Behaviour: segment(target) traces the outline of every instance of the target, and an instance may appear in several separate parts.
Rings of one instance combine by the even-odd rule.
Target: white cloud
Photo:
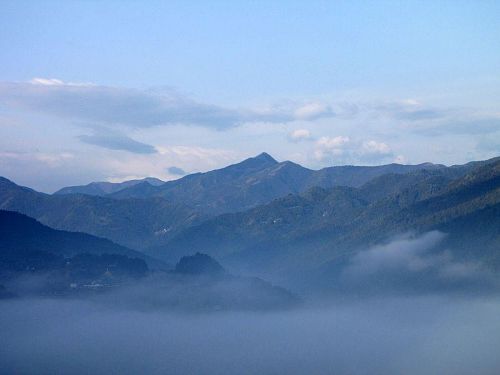
[[[419,285],[423,286],[432,284],[433,288],[442,283],[451,283],[463,281],[472,282],[476,281],[491,282],[491,274],[479,263],[464,262],[454,258],[450,250],[444,250],[442,245],[446,235],[438,231],[432,231],[419,235],[406,233],[388,243],[375,246],[352,257],[350,263],[342,273],[342,281],[351,285],[361,282],[362,287],[373,286],[380,283],[386,287],[391,286],[396,288],[405,284],[404,280],[412,280],[411,286]]]
[[[408,99],[404,99],[400,102],[409,106],[420,106],[421,104],[421,102],[415,99],[410,99],[410,98]]]
[[[346,136],[342,136],[330,137],[323,136],[325,137],[321,137],[317,142],[317,145],[327,149],[334,149],[341,148],[345,145],[350,142],[350,138]]]
[[[158,146],[158,153],[131,153],[127,151],[115,150],[110,150],[106,148],[96,148],[90,152],[82,146],[71,151],[62,151],[58,152],[53,150],[29,151],[0,150],[0,176],[4,176],[19,184],[37,189],[46,192],[53,192],[64,186],[85,184],[94,181],[122,181],[130,179],[149,177],[155,177],[165,180],[179,179],[179,174],[168,170],[173,166],[191,172],[203,172],[223,167],[241,160],[245,156],[230,150],[200,147],[182,146]]]
[[[93,134],[89,135],[82,135],[78,136],[79,140],[85,143],[113,150],[122,150],[138,154],[151,154],[157,152],[154,146],[137,141],[118,131],[102,128],[93,127]]]
[[[51,166],[58,165],[59,165],[64,162],[70,160],[74,158],[74,154],[67,152],[63,152],[59,153],[39,153],[35,154],[35,158],[40,161],[44,162]]]
[[[59,86],[64,85],[64,83],[62,80],[51,78],[34,78],[28,82],[35,85]]]
[[[368,141],[364,141],[362,145],[362,149],[364,153],[371,154],[381,154],[386,155],[391,153],[391,149],[390,148],[387,144],[382,142],[378,142],[374,140],[370,140]]]
[[[92,83],[78,82],[65,82],[59,79],[51,78],[34,78],[29,81],[29,83],[34,85],[51,86],[96,86]]]
[[[27,162],[40,162],[44,164],[48,167],[53,167],[60,166],[67,162],[75,158],[75,154],[68,152],[26,152],[6,151],[4,152],[0,152],[0,164],[7,164],[9,160],[13,160]]]
[[[328,161],[338,163],[380,162],[384,161],[393,155],[392,151],[389,145],[383,142],[372,140],[365,141],[353,139],[347,136],[337,136],[333,137],[323,136],[316,141],[314,151],[314,156],[317,161]]]
[[[347,147],[350,142],[350,138],[346,136],[341,136],[331,137],[323,136],[317,140],[315,149],[314,153],[316,160],[323,160],[329,157],[334,156],[339,156],[345,153]]]
[[[329,117],[333,116],[334,112],[331,106],[321,103],[316,102],[312,102],[306,104],[299,107],[295,110],[295,118],[302,120],[310,120],[319,118],[324,117]]]
[[[305,129],[295,129],[297,130],[293,130],[289,135],[289,139],[296,142],[304,140],[307,140],[311,138],[311,134],[309,130]]]
[[[205,171],[226,166],[229,164],[239,161],[240,157],[236,152],[229,150],[217,148],[209,148],[194,146],[171,146],[167,147],[161,146],[156,146],[159,156],[155,158],[162,161],[165,165],[163,168],[164,170],[173,164],[182,169],[192,171]]]
[[[123,125],[134,128],[141,128],[179,124],[203,126],[220,130],[256,122],[284,123],[299,120],[315,120],[321,118],[335,116],[330,106],[318,103],[299,104],[295,103],[280,106],[272,105],[262,109],[233,109],[211,104],[201,103],[173,91],[160,93],[151,91],[101,86],[91,84],[66,82],[52,78],[35,78],[27,83],[0,82],[0,98],[6,106],[36,112],[80,122],[91,122],[103,126]]]
[[[439,244],[446,237],[443,233],[436,231],[432,231],[418,237],[408,234],[404,235],[400,238],[394,240],[387,244],[379,245],[373,247],[354,256],[349,267],[344,271],[349,275],[366,277],[376,273],[391,270],[395,270],[399,272],[414,272],[421,271],[443,261],[432,256],[424,257],[424,255]]]
[[[63,165],[58,173],[52,166],[40,184],[56,184],[55,172],[68,184],[76,184],[97,178],[104,179],[110,176],[142,176],[151,175],[169,179],[165,168],[175,165],[189,171],[217,168],[266,150],[280,160],[292,160],[311,168],[345,164],[372,165],[392,162],[407,163],[431,162],[453,164],[492,157],[499,153],[498,143],[493,142],[500,129],[498,111],[472,109],[452,110],[418,98],[370,102],[364,97],[349,96],[310,101],[285,100],[257,106],[229,108],[200,102],[173,91],[138,90],[63,81],[59,79],[37,77],[28,83],[0,83],[0,151],[27,151],[33,155],[29,158],[23,156],[23,168],[40,176],[47,163]],[[0,174],[18,176],[22,171],[12,158],[4,158]],[[55,156],[69,150],[77,160],[56,161]],[[224,150],[227,154],[218,156],[214,150]],[[105,134],[95,129],[109,129]],[[113,164],[119,158],[126,162]],[[118,170],[114,171],[110,164],[117,165]],[[122,150],[135,152],[130,155]]]

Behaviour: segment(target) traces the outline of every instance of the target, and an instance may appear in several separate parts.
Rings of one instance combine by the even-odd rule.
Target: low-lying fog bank
[[[306,308],[275,312],[235,312],[183,313],[154,309],[149,310],[120,307],[89,300],[41,299],[16,299],[0,301],[0,329],[2,340],[0,347],[0,373],[11,374],[170,374],[424,374],[498,374],[500,370],[498,351],[500,344],[500,298],[418,297],[367,299],[334,304],[327,308]]]

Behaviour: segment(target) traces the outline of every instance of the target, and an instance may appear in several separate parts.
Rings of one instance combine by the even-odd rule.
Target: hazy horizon
[[[36,189],[35,190],[45,193],[51,194],[56,192],[65,187],[78,186],[86,185],[95,182],[99,183],[104,182],[119,183],[134,180],[139,180],[152,177],[159,178],[155,176],[144,176],[146,177],[128,178],[111,178],[107,180],[102,180],[98,181],[90,180],[86,182],[82,182],[81,184],[70,184],[58,186],[50,190]],[[191,173],[176,173],[177,176],[164,180],[164,182],[177,180],[194,173],[205,173],[213,170],[222,169],[231,165],[237,164],[248,159],[244,159],[227,165],[223,165],[218,168],[198,171]],[[329,166],[329,165],[319,168],[308,168],[308,169],[317,171],[325,168],[343,166],[357,166],[364,167],[362,166],[372,167],[384,165],[389,165],[387,164],[343,164],[341,165],[335,165]],[[415,164],[394,162],[388,164],[411,165],[432,164],[449,166],[458,165],[463,165],[457,163],[447,164],[442,164],[426,162]],[[275,159],[278,163],[288,161],[290,160],[276,160],[271,153],[265,151],[249,157],[250,158],[254,158],[264,153],[269,155]],[[0,177],[4,177],[19,185],[21,185],[17,180],[10,179],[8,175],[4,175]],[[473,162],[479,160],[471,160],[467,162]],[[31,188],[35,188],[32,186],[25,186]],[[498,156],[494,156],[493,158],[500,157]]]

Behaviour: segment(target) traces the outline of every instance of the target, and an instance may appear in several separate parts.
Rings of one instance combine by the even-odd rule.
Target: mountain
[[[16,211],[37,219],[42,223],[53,228],[62,230],[83,232],[109,239],[124,246],[139,249],[158,243],[162,243],[163,239],[176,232],[179,228],[183,228],[203,218],[193,210],[183,205],[168,202],[161,198],[145,199],[127,199],[119,200],[103,197],[79,194],[50,195],[38,192],[28,188],[19,186],[4,178],[0,178],[0,209]]]
[[[103,187],[97,183],[90,184],[85,194],[76,194],[69,188],[52,195],[40,193],[28,188],[22,187],[4,178],[0,178],[0,209],[13,210],[35,218],[44,224],[56,229],[85,232],[97,236],[107,238],[122,245],[137,249],[142,249],[167,243],[174,235],[185,228],[222,213],[242,211],[287,195],[287,194],[300,192],[316,184],[333,185],[335,181],[357,183],[365,176],[375,176],[378,172],[412,170],[428,166],[402,166],[394,165],[378,167],[333,167],[335,179],[327,179],[330,174],[324,171],[313,171],[291,162],[279,163],[268,154],[264,153],[225,168],[205,173],[195,174],[157,186],[145,181],[139,182],[127,188],[120,184],[105,183],[106,189],[119,187],[123,189],[100,197]],[[99,192],[91,192],[99,187]],[[353,174],[357,177],[348,177]]]
[[[126,277],[137,277],[144,276],[148,269],[146,261],[156,266],[159,263],[141,253],[116,244],[108,240],[96,237],[83,233],[78,233],[55,230],[43,225],[37,221],[24,215],[15,212],[0,210],[0,281],[7,282],[20,275],[36,275],[42,273],[50,273],[51,284],[67,289],[71,281],[90,281],[105,273],[106,269],[112,269],[115,276]],[[48,291],[51,287],[43,290]]]
[[[84,232],[109,239],[124,246],[141,250],[165,246],[176,236],[188,228],[225,213],[243,212],[285,197],[290,194],[300,195],[315,187],[330,189],[337,186],[358,188],[367,184],[360,199],[368,202],[379,200],[404,188],[419,184],[418,194],[433,194],[440,183],[462,176],[474,168],[488,162],[477,162],[459,166],[448,167],[426,163],[412,166],[394,164],[371,167],[348,166],[327,168],[317,171],[311,170],[289,161],[278,162],[268,154],[264,153],[228,167],[209,172],[194,174],[156,186],[144,181],[105,196],[97,196],[85,194],[44,194],[18,185],[4,178],[0,178],[0,209],[16,211],[30,216],[55,229]]]
[[[94,254],[116,254],[139,258],[145,258],[144,254],[119,245],[109,240],[97,237],[84,233],[56,230],[42,224],[36,220],[25,215],[12,211],[0,210],[0,251],[7,251],[25,252],[40,251],[65,256],[72,256],[83,253]]]
[[[194,255],[182,257],[172,272],[163,271],[149,272],[146,262],[148,258],[142,254],[115,244],[110,241],[86,234],[54,230],[24,215],[14,212],[0,210],[0,299],[29,295],[61,297],[70,296],[100,297],[113,303],[131,303],[135,306],[151,306],[188,310],[253,309],[257,310],[291,308],[298,304],[299,299],[283,288],[276,287],[260,279],[232,276],[216,261],[207,255],[198,253]]]
[[[205,254],[197,253],[195,255],[189,256],[184,256],[180,259],[175,268],[175,272],[180,274],[189,275],[207,275],[216,277],[224,275],[226,271],[224,269],[216,260]]]
[[[109,196],[113,198],[142,198],[161,197],[173,202],[186,204],[195,209],[212,215],[227,211],[240,210],[253,206],[261,202],[266,202],[273,199],[277,193],[269,193],[264,186],[259,185],[259,181],[253,181],[253,176],[279,163],[265,152],[255,157],[247,159],[239,163],[220,169],[204,173],[191,174],[177,180],[167,182],[159,186],[153,187],[142,184],[122,190]]]
[[[287,309],[295,307],[301,303],[299,298],[285,289],[271,284],[259,278],[235,276],[226,271],[214,258],[202,253],[197,253],[193,255],[188,255],[181,258],[177,264],[173,272],[157,276],[151,280],[146,288],[149,292],[161,288],[153,299],[155,306],[167,306],[171,308],[186,310],[262,310]],[[138,299],[144,303],[144,296],[138,295]]]
[[[147,262],[156,267],[158,262],[140,253],[116,244],[108,240],[86,234],[54,230],[27,216],[14,212],[0,210],[0,283],[5,286],[4,290],[0,289],[0,299],[2,294],[9,296],[38,295],[64,296],[92,292],[118,286],[131,280],[137,280],[144,277],[148,274]]]
[[[465,261],[482,261],[492,267],[500,267],[500,159],[496,158],[487,162],[443,169],[419,170],[402,175],[389,174],[373,179],[360,187],[313,188],[302,194],[290,195],[243,212],[224,214],[184,230],[178,234],[165,246],[150,249],[150,253],[165,259],[177,259],[187,251],[199,251],[216,257],[235,269],[254,272],[268,278],[278,274],[284,277],[307,271],[314,272],[329,263],[339,261],[349,255],[378,244],[392,237],[408,232],[424,233],[437,230],[448,234],[440,246],[453,252],[454,256]]]
[[[185,204],[200,212],[212,216],[224,213],[242,211],[290,194],[298,194],[316,186],[327,188],[335,186],[348,186],[357,187],[376,177],[389,173],[402,174],[419,170],[437,170],[446,169],[445,166],[426,163],[418,165],[404,165],[394,164],[370,167],[356,166],[348,166],[324,168],[318,171],[308,169],[289,161],[279,163],[267,153],[263,153],[257,156],[227,167],[205,173],[194,174],[156,186],[141,184],[123,189],[107,196],[114,198],[142,198],[161,197],[173,202]]]
[[[149,177],[142,179],[125,181],[120,183],[102,182],[93,182],[86,185],[64,187],[53,194],[83,194],[97,196],[102,196],[114,193],[129,187],[134,186],[140,184],[147,184],[153,186],[159,186],[165,182],[156,178]]]

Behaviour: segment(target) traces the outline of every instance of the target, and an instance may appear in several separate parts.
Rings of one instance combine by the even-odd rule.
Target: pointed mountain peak
[[[263,152],[258,155],[257,156],[248,158],[237,164],[235,164],[242,167],[259,168],[257,169],[266,168],[279,164],[274,158],[267,153]]]
[[[221,169],[213,171],[208,173],[216,172],[217,173],[224,172],[229,172],[235,175],[232,176],[243,175],[255,172],[278,164],[278,162],[267,153],[262,153],[254,157],[251,157],[240,162]]]
[[[263,152],[253,158],[254,159],[263,161],[270,162],[274,164],[274,163],[278,163],[272,156],[265,152]]]

